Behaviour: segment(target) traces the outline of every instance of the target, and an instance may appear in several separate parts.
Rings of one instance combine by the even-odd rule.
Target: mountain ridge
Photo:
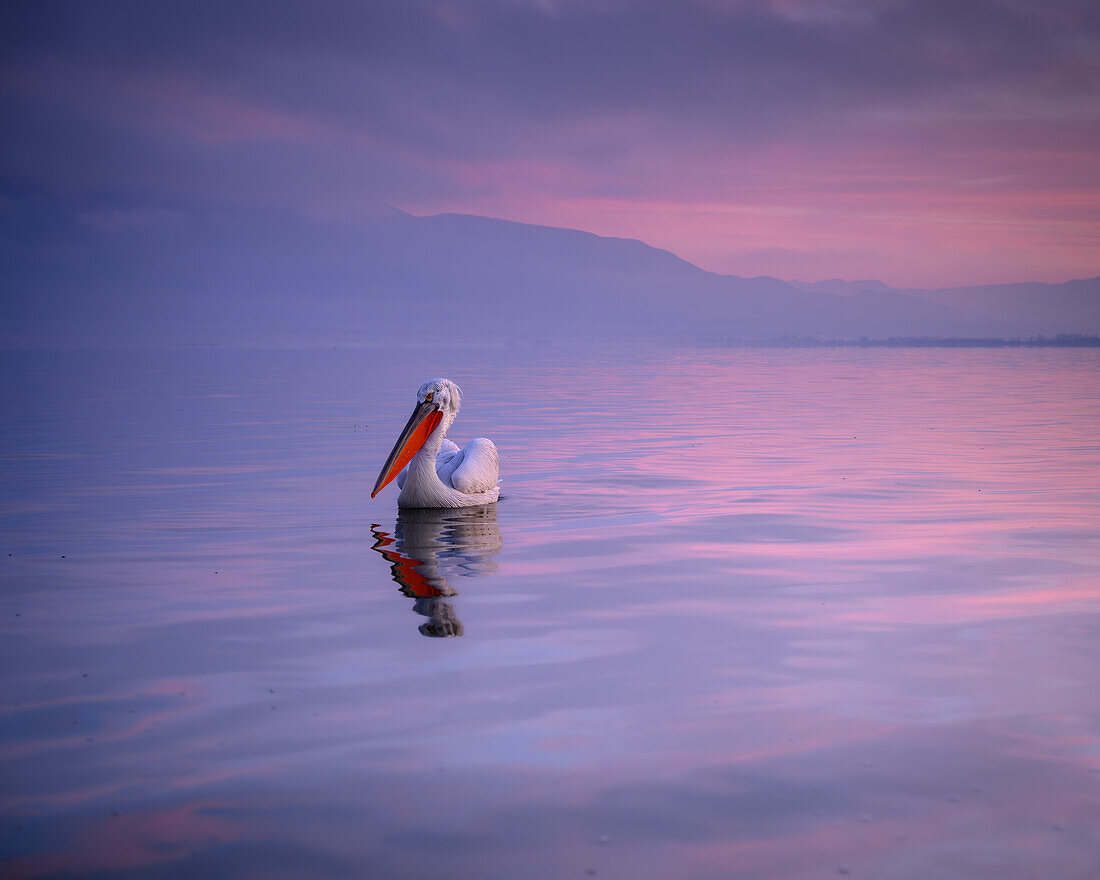
[[[769,275],[752,278],[710,272],[668,251],[635,239],[462,213],[415,215],[395,208],[373,213],[357,225],[323,222],[273,210],[202,212],[160,210],[101,212],[111,222],[93,221],[42,201],[11,200],[0,214],[0,279],[6,292],[0,305],[0,345],[77,344],[91,338],[115,345],[143,341],[211,340],[221,343],[309,338],[337,341],[402,336],[414,328],[419,339],[514,339],[559,336],[768,339],[782,337],[844,338],[906,336],[968,337],[1100,332],[1100,278],[1055,284],[1036,282],[935,290],[895,289],[879,281],[787,282]]]

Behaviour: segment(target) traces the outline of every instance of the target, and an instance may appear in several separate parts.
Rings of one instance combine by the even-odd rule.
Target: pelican
[[[401,508],[455,508],[481,505],[496,502],[499,497],[499,461],[496,446],[486,438],[475,438],[462,450],[445,436],[457,415],[461,400],[460,388],[448,378],[434,378],[424,383],[417,392],[417,401],[412,414],[384,464],[371,494],[372,499],[396,476],[400,490],[397,505]]]

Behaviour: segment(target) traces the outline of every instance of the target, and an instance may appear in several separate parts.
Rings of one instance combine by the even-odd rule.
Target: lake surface
[[[813,350],[542,347],[10,353],[0,354],[0,578],[2,875],[13,878],[829,878],[1097,878],[1100,855],[1100,352],[1084,350]],[[397,514],[395,485],[372,501],[368,493],[424,379],[449,375],[466,393],[452,437],[492,436],[501,450],[504,499],[488,509]]]

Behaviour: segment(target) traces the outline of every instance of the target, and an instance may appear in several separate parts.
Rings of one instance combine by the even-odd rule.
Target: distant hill
[[[388,208],[356,226],[327,224],[269,211],[206,214],[119,211],[75,218],[31,199],[0,210],[0,345],[154,344],[200,342],[273,344],[393,339],[507,340],[559,336],[767,339],[784,336],[811,337],[965,336],[1100,332],[1100,279],[1057,285],[1028,284],[940,291],[898,291],[876,281],[789,283],[771,277],[744,278],[707,272],[668,252],[635,240],[604,237],[581,231],[454,214],[418,217]]]
[[[963,315],[974,318],[997,314],[1002,320],[1031,332],[1051,334],[1066,332],[1095,334],[1100,333],[1100,277],[1055,284],[1048,284],[1035,282],[915,291],[906,291],[931,302],[948,304]]]
[[[861,296],[865,302],[874,302],[876,294],[888,298],[899,293],[948,306],[965,319],[982,323],[999,323],[1003,334],[1016,335],[1071,333],[1100,334],[1100,277],[1055,284],[1032,282],[937,289],[895,289],[878,280],[845,281],[837,278],[818,282],[790,281],[791,285],[801,290],[833,293],[842,296]]]
[[[874,291],[889,291],[893,289],[881,281],[875,279],[848,281],[837,278],[822,281],[808,282],[793,280],[788,283],[798,289],[815,292],[824,292],[842,296],[849,296],[869,290]]]

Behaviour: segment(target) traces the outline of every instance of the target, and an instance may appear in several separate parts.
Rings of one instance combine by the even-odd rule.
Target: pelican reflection
[[[493,558],[502,548],[502,537],[496,521],[496,504],[475,507],[426,509],[399,509],[392,537],[377,524],[371,527],[376,540],[373,546],[390,564],[391,574],[402,593],[414,600],[413,611],[429,619],[418,627],[421,634],[430,637],[456,637],[464,634],[464,629],[448,599],[458,593],[449,583],[458,577],[481,576],[497,570]]]

